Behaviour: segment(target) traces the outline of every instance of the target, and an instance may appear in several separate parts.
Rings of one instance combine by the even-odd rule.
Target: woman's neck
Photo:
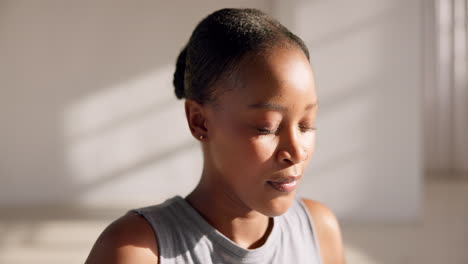
[[[211,225],[217,230],[241,247],[248,249],[252,249],[257,248],[264,244],[272,229],[273,225],[273,219],[249,208],[238,199],[233,197],[223,188],[217,184],[215,188],[205,180],[203,176],[196,188],[185,198],[190,205]]]

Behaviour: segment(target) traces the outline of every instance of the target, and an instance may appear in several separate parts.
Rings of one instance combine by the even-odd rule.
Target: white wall
[[[145,1],[136,3],[125,1],[76,2],[44,1],[1,1],[0,6],[0,183],[0,207],[68,204],[98,207],[107,206],[132,206],[158,202],[174,194],[186,195],[195,185],[201,171],[201,150],[187,129],[182,101],[176,101],[171,83],[176,57],[198,21],[215,9],[227,6],[242,6],[257,7],[274,14],[308,43],[316,76],[321,107],[318,113],[317,149],[308,169],[300,194],[327,203],[342,218],[357,220],[387,219],[400,220],[410,219],[418,215],[421,184],[420,102],[421,84],[421,5],[419,1],[362,0],[354,1],[214,1]]]
[[[307,1],[297,0],[289,2],[277,0],[275,4],[276,15],[305,40],[310,49],[312,65],[315,71],[319,99],[321,106],[318,112],[318,125],[316,154],[308,168],[308,175],[301,190],[304,195],[316,197],[332,207],[343,218],[354,220],[407,220],[416,218],[421,210],[422,164],[421,113],[423,88],[422,83],[422,3],[418,0],[407,0]]]
[[[187,128],[182,102],[176,100],[171,84],[176,58],[198,22],[214,10],[224,7],[254,7],[269,11],[267,0],[247,1],[210,0],[200,1],[177,1],[39,1],[0,1],[0,8],[0,154],[0,206],[14,206],[70,203],[97,206],[124,206],[157,201],[177,193],[185,194],[197,183],[201,170],[201,157],[199,147]]]

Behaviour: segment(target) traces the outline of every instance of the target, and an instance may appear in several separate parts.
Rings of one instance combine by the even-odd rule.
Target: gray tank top
[[[312,219],[306,207],[300,199],[296,196],[290,208],[282,215],[273,217],[273,227],[265,243],[260,247],[253,249],[246,249],[239,246],[214,228],[181,196],[174,196],[161,204],[130,210],[143,216],[152,227],[156,235],[159,252],[159,264],[209,264],[213,263],[234,264],[281,263],[308,264],[320,264],[319,248],[315,238]]]

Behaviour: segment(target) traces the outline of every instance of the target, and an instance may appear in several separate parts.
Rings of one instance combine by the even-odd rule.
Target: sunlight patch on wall
[[[95,93],[73,104],[65,110],[63,119],[64,127],[67,168],[75,186],[74,191],[74,200],[85,200],[91,203],[100,200],[104,204],[111,203],[120,194],[126,193],[126,199],[132,200],[132,192],[136,193],[142,189],[144,194],[152,193],[151,189],[143,188],[145,182],[151,182],[150,175],[163,175],[162,181],[170,177],[169,170],[164,169],[166,165],[162,166],[162,161],[177,159],[180,153],[194,147],[195,143],[186,124],[183,102],[176,99],[173,90],[172,82],[173,67],[169,66]],[[138,200],[149,195],[133,195]],[[122,188],[122,182],[129,183]],[[89,200],[90,196],[97,198]],[[160,170],[157,174],[153,172]]]
[[[85,137],[105,128],[133,117],[140,114],[144,114],[160,104],[166,102],[174,97],[173,93],[172,76],[174,69],[173,65],[168,65],[155,71],[147,73],[122,83],[119,83],[111,87],[99,90],[91,94],[69,106],[64,112],[64,127],[65,137],[70,140],[75,140]]]

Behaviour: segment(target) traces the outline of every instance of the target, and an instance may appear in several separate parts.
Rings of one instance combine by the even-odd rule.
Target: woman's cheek
[[[276,136],[266,135],[259,135],[255,128],[251,126],[240,125],[236,127],[238,129],[232,129],[233,133],[231,136],[232,141],[237,151],[236,152],[243,163],[257,163],[254,165],[259,165],[263,162],[271,158],[276,148],[277,142]]]
[[[304,143],[307,147],[306,146],[307,156],[307,161],[311,161],[310,160],[314,154],[315,150],[316,137],[315,133],[314,133],[309,136],[308,136],[306,141]]]
[[[273,155],[277,145],[276,141],[274,137],[264,136],[260,136],[258,137],[252,138],[249,142],[249,152],[251,156],[251,159],[253,159],[260,162],[264,162],[270,159]]]

